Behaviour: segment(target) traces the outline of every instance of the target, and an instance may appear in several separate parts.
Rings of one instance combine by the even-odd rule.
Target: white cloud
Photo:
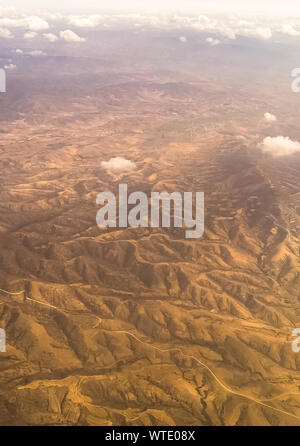
[[[10,17],[2,15],[0,15],[0,27],[9,28],[23,28],[29,31],[34,31],[36,32],[45,30],[49,28],[48,22],[42,18],[37,16],[30,16],[14,15]]]
[[[10,64],[4,65],[4,68],[7,70],[11,70],[17,67],[15,66],[17,65],[15,65],[11,63]]]
[[[272,36],[272,30],[268,27],[259,27],[255,30],[254,37],[262,38],[260,39],[266,40],[270,39]]]
[[[190,25],[193,28],[200,31],[212,31],[216,30],[217,26],[217,21],[206,16],[201,15],[196,18],[192,18],[186,17],[186,23]],[[181,17],[178,17],[179,22],[181,19]]]
[[[255,38],[266,40],[270,39],[272,36],[272,29],[263,21],[258,20],[252,21],[242,19],[236,16],[223,18],[225,17],[216,18],[201,15],[196,18],[192,17],[185,17],[185,24],[199,31],[212,33],[222,35],[230,39],[235,39],[238,35],[246,37]],[[180,17],[178,17],[179,21]]]
[[[83,42],[87,39],[81,37],[74,32],[70,30],[65,30],[60,32],[60,37],[67,42],[75,42],[75,43],[79,42]]]
[[[122,157],[115,157],[106,162],[104,160],[101,164],[101,165],[104,169],[109,170],[121,172],[124,171],[124,172],[129,171],[136,169],[136,164],[133,162]]]
[[[213,37],[208,37],[206,40],[206,42],[210,44],[212,46],[216,46],[220,44],[220,40],[212,38]]]
[[[44,36],[43,37],[47,39],[49,41],[53,43],[54,42],[58,40],[58,38],[55,34],[51,33],[46,33],[42,35]]]
[[[26,31],[28,32],[24,33],[24,39],[32,39],[37,36],[37,33],[33,31]]]
[[[277,117],[275,115],[268,112],[267,111],[264,115],[264,120],[266,123],[270,123],[275,122],[277,121]]]
[[[70,17],[68,22],[72,25],[78,27],[86,28],[91,27],[95,27],[99,25],[103,19],[103,16],[95,14],[94,15],[84,16],[72,16]]]
[[[272,31],[270,27],[264,27],[257,26],[250,28],[242,30],[239,30],[238,33],[239,34],[246,37],[251,37],[260,39],[265,40],[269,40],[272,36]]]
[[[180,36],[179,38],[180,42],[185,43],[187,42],[187,38],[184,36]]]
[[[24,53],[33,57],[45,57],[46,55],[46,53],[40,50],[34,50],[32,51],[31,51]]]
[[[254,35],[254,37],[260,38],[264,40],[268,40],[273,36],[272,31],[270,27],[258,27],[255,32]]]
[[[19,54],[23,54],[23,50],[19,49],[16,49],[16,53]]]
[[[300,36],[300,31],[295,29],[294,25],[288,24],[283,24],[281,28],[281,32],[290,36]]]
[[[0,38],[3,38],[8,39],[13,37],[12,33],[8,29],[4,28],[0,28]]]
[[[41,18],[37,16],[30,16],[25,18],[25,23],[29,30],[34,31],[41,31],[49,29],[49,25],[48,22]]]
[[[300,143],[297,141],[293,141],[288,137],[278,136],[276,137],[266,137],[258,146],[264,153],[268,153],[275,157],[279,157],[284,156],[291,155],[295,153],[300,152]]]

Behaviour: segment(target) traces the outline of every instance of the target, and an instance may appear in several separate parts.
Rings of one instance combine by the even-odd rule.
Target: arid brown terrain
[[[261,85],[242,87],[238,80],[235,89],[228,82],[188,70],[162,70],[150,69],[148,65],[130,70],[90,60],[88,69],[82,59],[48,57],[33,65],[24,57],[22,75],[12,75],[7,94],[1,95],[0,154],[0,325],[7,332],[7,352],[0,355],[0,425],[300,425],[300,355],[292,351],[292,330],[300,325],[300,263],[299,259],[300,197],[299,186],[300,154],[277,158],[263,153],[257,146],[269,131],[261,122],[265,112],[279,107],[277,90],[267,90]],[[117,192],[119,183],[127,183],[131,191],[201,191],[205,193],[205,233],[202,239],[186,240],[182,229],[121,228],[102,230],[96,226],[97,194],[103,191]],[[128,173],[105,170],[101,164],[113,157],[123,157],[135,163],[138,168]],[[285,103],[282,124],[292,135],[296,130]]]

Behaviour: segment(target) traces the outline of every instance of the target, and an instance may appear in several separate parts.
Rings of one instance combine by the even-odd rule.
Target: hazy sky
[[[82,10],[89,9],[141,9],[145,10],[158,9],[179,9],[183,11],[192,10],[200,10],[207,9],[217,11],[222,11],[226,10],[233,11],[268,12],[271,14],[275,13],[284,14],[295,14],[300,15],[300,0],[207,0],[41,0],[0,0],[0,5],[10,6],[14,5],[21,8],[37,8],[78,9]]]

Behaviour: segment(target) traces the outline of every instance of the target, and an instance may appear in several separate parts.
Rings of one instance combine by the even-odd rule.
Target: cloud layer
[[[49,31],[47,35],[54,35],[50,28],[60,26],[61,39],[70,42],[84,42],[84,38],[79,36],[77,32],[78,28],[86,30],[119,26],[125,24],[137,28],[153,27],[163,29],[192,30],[207,34],[213,42],[207,42],[214,46],[219,38],[235,39],[239,36],[269,41],[275,34],[295,38],[300,37],[300,17],[280,18],[254,15],[250,16],[239,14],[216,15],[212,13],[207,15],[197,13],[189,14],[184,12],[180,14],[172,12],[161,14],[147,13],[129,13],[117,12],[97,14],[79,14],[75,15],[58,13],[41,12],[30,15],[23,13],[15,8],[0,8],[0,38],[12,38],[15,29],[23,29],[27,37],[29,32],[37,33]],[[56,42],[55,38],[47,37],[50,42]]]

